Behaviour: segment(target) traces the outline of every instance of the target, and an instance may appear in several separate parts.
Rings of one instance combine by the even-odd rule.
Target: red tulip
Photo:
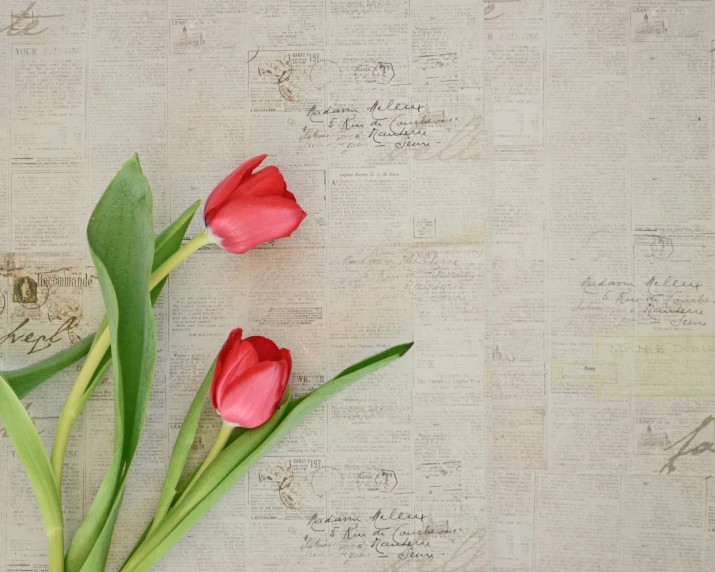
[[[212,405],[226,423],[247,428],[254,428],[268,421],[278,407],[283,396],[290,376],[292,361],[289,350],[283,348],[279,349],[273,341],[261,336],[253,336],[242,340],[242,330],[238,328],[232,331],[218,356],[210,393]]]
[[[267,241],[290,236],[299,226],[306,214],[297,203],[295,197],[287,188],[286,183],[278,168],[272,165],[253,173],[266,157],[265,154],[247,160],[216,186],[208,198],[204,210],[205,223],[216,242],[229,252],[243,253]]]

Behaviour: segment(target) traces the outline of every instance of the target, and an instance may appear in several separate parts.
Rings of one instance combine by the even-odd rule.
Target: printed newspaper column
[[[485,162],[487,141],[485,125],[482,77],[483,57],[480,46],[481,6],[473,2],[454,0],[436,5],[431,1],[410,2],[410,28],[412,44],[409,80],[410,108],[393,112],[389,118],[390,130],[400,135],[390,139],[389,156],[395,161],[409,161],[412,208],[411,237],[418,243],[446,243],[463,244],[483,242],[490,186]]]
[[[9,203],[9,181],[10,163],[9,156],[4,153],[0,156],[0,240],[1,250],[6,250],[9,240],[9,234],[10,226],[8,209]],[[9,74],[2,73],[0,77],[0,149],[10,149],[10,105],[11,83]],[[4,69],[8,69],[10,60],[11,46],[9,42],[0,42],[0,66]],[[3,545],[0,540],[0,552]]]
[[[459,545],[477,546],[488,526],[485,473],[487,469],[489,434],[486,392],[484,345],[485,331],[485,306],[484,261],[482,245],[433,246],[405,249],[399,267],[406,276],[406,290],[413,304],[413,340],[424,349],[413,357],[413,468],[414,510],[426,517],[414,524],[415,544],[405,554],[431,554],[432,561],[442,563],[447,568]]]
[[[84,228],[90,211],[87,196],[86,159],[86,105],[85,101],[86,45],[67,43],[60,44],[35,41],[31,43],[14,43],[10,49],[11,61],[10,149],[12,166],[9,212],[11,216],[10,225],[10,248],[14,251],[80,251],[84,249]],[[39,199],[49,189],[63,194],[64,200],[56,204]]]
[[[689,569],[694,570],[707,569],[710,563],[705,559],[704,533],[707,527],[703,501],[706,497],[706,480],[696,476],[682,477],[673,476],[666,478],[650,475],[623,475],[622,480],[622,512],[621,519],[622,541],[622,566],[626,569],[656,569],[666,562],[669,569]]]
[[[489,371],[492,401],[494,405],[492,458],[495,468],[544,468],[546,463],[545,436],[546,419],[544,333],[546,314],[546,262],[544,226],[546,211],[544,149],[544,39],[543,26],[532,28],[517,27],[518,20],[486,21],[485,41],[487,50],[487,88],[493,101],[494,147],[492,208],[490,217],[491,239],[491,283]]]
[[[409,3],[403,0],[391,3],[375,4],[367,10],[357,4],[328,3],[328,54],[320,72],[320,79],[325,97],[324,105],[309,109],[301,124],[302,142],[327,148],[331,169],[390,166],[406,165],[406,158],[394,159],[389,154],[395,143],[404,139],[399,130],[389,128],[394,115],[405,115],[412,103],[409,98],[409,52],[410,48]]]
[[[715,556],[715,488],[708,479],[705,484],[707,492],[706,501],[706,561],[711,561]]]
[[[712,127],[711,106],[712,102],[711,81],[712,57],[708,23],[713,19],[705,6],[694,4],[683,8],[642,6],[631,6],[629,14],[629,80],[633,95],[630,99],[630,146],[638,152],[631,155],[631,179],[633,202],[640,207],[633,210],[633,229],[637,234],[666,236],[679,231],[710,232],[714,229],[711,152],[709,145]]]
[[[95,3],[90,6],[90,42],[88,98],[88,113],[90,176],[90,205],[94,205],[121,164],[136,151],[139,155],[143,170],[151,183],[154,200],[154,223],[158,230],[168,225],[167,168],[167,47],[169,39],[169,27],[167,23],[166,3],[132,7],[119,3]]]
[[[601,399],[596,389],[600,384],[612,383],[618,374],[611,364],[594,363],[594,335],[632,333],[632,317],[628,307],[611,303],[611,289],[632,281],[632,253],[630,233],[631,204],[628,183],[628,132],[624,127],[628,119],[628,38],[624,23],[627,17],[625,5],[602,11],[593,6],[560,3],[549,10],[547,22],[546,103],[547,183],[548,187],[547,228],[549,233],[548,299],[547,362],[551,368],[548,389],[549,470],[598,472],[606,470],[614,474],[628,469],[630,438],[630,405],[627,398]],[[600,551],[592,556],[607,567],[613,555]]]
[[[538,474],[536,510],[537,515],[535,540],[536,544],[535,570],[619,570],[621,530],[629,530],[621,527],[621,476],[612,473],[603,474],[544,472]]]
[[[536,476],[535,472],[523,471],[496,471],[493,478],[493,488],[491,492],[493,504],[493,517],[495,541],[494,559],[499,570],[531,570],[534,558],[535,542],[535,510]]]
[[[243,24],[244,14],[230,12],[217,14],[214,18],[198,17],[196,7],[182,2],[172,2],[169,29],[168,75],[168,154],[170,197],[170,213],[173,220],[198,198],[205,198],[215,185],[247,158],[248,150],[246,144],[247,128],[245,99],[247,80],[245,39]],[[196,234],[204,225],[199,210],[188,232],[189,237]]]
[[[532,569],[535,556],[535,471],[547,467],[546,329],[547,261],[545,224],[547,213],[544,74],[546,41],[542,2],[508,3],[484,2],[485,90],[490,109],[488,116],[493,136],[493,168],[487,250],[489,258],[486,363],[492,410],[490,503],[494,540],[494,567],[500,570]]]

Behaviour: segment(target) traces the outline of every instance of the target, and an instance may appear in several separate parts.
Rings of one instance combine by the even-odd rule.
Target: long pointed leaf
[[[17,396],[22,399],[57,373],[68,367],[86,355],[93,342],[94,334],[91,334],[78,342],[44,359],[22,368],[3,372],[2,374]]]
[[[89,553],[94,558],[103,555],[106,559],[106,551],[94,549],[94,544],[104,542],[101,534],[113,530],[112,511],[115,509],[108,506],[108,500],[120,484],[120,469],[122,465],[123,441],[115,444],[115,451],[112,463],[88,513],[74,537],[67,555],[67,570],[78,570]],[[198,201],[191,206],[156,238],[154,245],[154,255],[153,268],[160,265],[180,247],[186,231],[199,205]],[[106,351],[98,368],[79,405],[80,411],[94,392],[111,364],[111,351]],[[153,306],[165,283],[165,280],[156,285],[151,294],[151,301]],[[115,427],[115,436],[124,431],[122,427]],[[103,324],[108,320],[106,315]],[[105,521],[110,525],[104,526]],[[115,419],[121,419],[115,415]]]
[[[153,527],[157,526],[169,510],[176,494],[178,485],[193,443],[205,400],[211,386],[216,360],[214,360],[193,400],[182,425],[173,449],[165,482],[155,514]]]
[[[153,565],[160,560],[167,551],[176,544],[187,531],[248,471],[250,467],[273,447],[289,432],[329,398],[348,387],[360,379],[382,368],[403,356],[414,345],[410,343],[396,346],[351,366],[327,383],[305,396],[284,405],[275,415],[281,420],[276,424],[269,422],[265,425],[246,432],[230,446],[226,447],[198,480],[184,499],[171,509],[164,520],[155,531],[147,536],[122,570],[129,572],[150,570]],[[227,474],[225,468],[233,461],[233,469]],[[252,447],[254,439],[261,443],[256,447]]]
[[[59,372],[73,364],[85,356],[93,344],[95,334],[93,333],[74,344],[44,359],[22,368],[1,372],[18,397],[22,399]],[[169,226],[155,239],[153,264],[151,269],[156,269],[180,248],[186,232],[200,203],[197,201],[188,208]],[[152,304],[156,302],[164,286],[166,278],[152,289],[151,296]],[[99,329],[107,322],[103,321]]]
[[[59,497],[48,455],[29,415],[4,377],[0,375],[0,416],[5,424],[5,428],[26,471],[38,502],[49,541],[54,544],[54,551],[59,550],[59,554],[52,554],[52,547],[50,556],[58,558],[61,567],[61,558],[64,545],[62,511]]]
[[[156,238],[154,245],[154,255],[152,267],[152,271],[159,267],[175,253],[181,246],[187,230],[200,204],[200,200],[197,200],[189,207],[169,226],[159,235]],[[168,277],[156,285],[151,292],[151,299],[153,305],[159,296]]]
[[[81,568],[79,572],[100,572],[104,570],[105,565],[109,552],[112,536],[123,498],[126,480],[123,480],[119,490],[115,497],[108,517],[100,533],[97,541],[93,546],[87,558]]]
[[[88,559],[106,558],[106,551],[101,547],[110,539],[114,524],[113,514],[117,502],[121,501],[125,479],[139,443],[147,410],[156,356],[156,333],[149,289],[149,281],[153,263],[155,239],[153,231],[151,189],[141,170],[138,157],[134,155],[111,182],[93,212],[88,225],[87,233],[90,250],[97,271],[105,305],[111,337],[111,348],[115,387],[115,430],[115,456],[109,471],[90,509],[87,519],[75,536],[67,558],[69,572],[77,571]]]

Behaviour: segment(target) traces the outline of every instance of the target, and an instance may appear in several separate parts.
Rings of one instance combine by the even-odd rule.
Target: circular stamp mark
[[[662,260],[667,260],[674,253],[674,245],[672,239],[664,235],[649,235],[638,238],[637,245],[645,247],[645,256],[651,258]]]
[[[354,69],[354,79],[357,84],[370,84],[387,85],[395,78],[395,73],[393,64],[389,62],[366,62],[357,65]]]
[[[259,471],[259,482],[271,485],[277,490],[279,490],[292,480],[294,475],[291,463],[289,462],[284,465],[266,465],[261,467]]]
[[[292,63],[288,57],[260,61],[258,64],[258,72],[260,77],[270,77],[275,78],[275,83],[279,84],[289,80],[293,70]]]
[[[290,102],[300,102],[300,97],[295,87],[287,83],[279,83],[279,89],[280,95],[286,100]]]
[[[342,488],[344,479],[340,471],[333,467],[329,466],[324,466],[312,473],[310,483],[314,494],[320,498],[324,498],[330,491]]]
[[[365,492],[372,492],[391,493],[396,487],[398,483],[397,477],[395,471],[384,469],[373,469],[364,471],[358,475],[357,482],[357,486],[360,491]]]
[[[306,505],[309,484],[305,478],[298,476],[294,476],[285,481],[279,486],[278,490],[281,502],[287,508],[293,510],[302,510]]]
[[[310,68],[309,75],[310,82],[318,89],[322,89],[330,83],[342,80],[342,69],[340,65],[333,60],[326,60],[328,59],[316,61]]]
[[[47,305],[47,313],[49,322],[58,322],[67,324],[66,329],[70,343],[74,344],[90,333],[84,325],[82,320],[83,314],[81,307],[78,301],[70,298],[61,298],[57,299],[53,298]]]

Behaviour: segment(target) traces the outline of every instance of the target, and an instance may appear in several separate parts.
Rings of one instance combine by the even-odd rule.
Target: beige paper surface
[[[116,530],[108,570],[117,570],[153,513],[176,435],[195,390],[231,328],[270,337],[294,353],[293,392],[301,396],[353,361],[393,344],[415,340],[410,355],[327,404],[272,452],[155,568],[160,571],[591,572],[715,572],[715,455],[707,446],[715,437],[715,336],[715,264],[712,180],[714,4],[710,1],[654,2],[575,0],[116,0],[0,0],[0,368],[10,369],[49,355],[93,331],[104,312],[83,229],[94,205],[116,170],[136,150],[153,189],[157,232],[246,158],[266,152],[310,216],[293,236],[238,257],[207,247],[174,272],[156,308],[160,350],[147,425]],[[112,383],[105,380],[88,406],[70,440],[63,497],[69,539],[88,508],[110,461],[113,424]],[[0,432],[0,571],[43,571],[47,544],[31,490],[8,438]],[[24,400],[47,445],[76,370],[70,369]],[[210,447],[220,423],[207,404],[192,458],[196,465]],[[201,229],[200,214],[188,235]]]

